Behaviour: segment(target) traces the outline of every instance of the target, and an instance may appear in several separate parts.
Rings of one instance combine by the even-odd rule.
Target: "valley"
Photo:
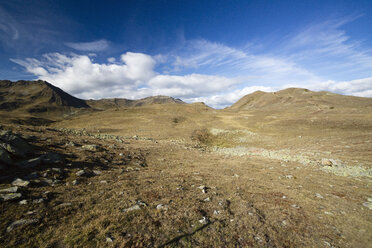
[[[202,103],[188,104],[170,97],[159,96],[136,100],[120,99],[84,100],[76,98],[45,82],[5,82],[0,83],[1,165],[0,190],[1,198],[0,245],[6,247],[258,247],[370,247],[372,224],[372,99],[339,95],[327,92],[314,92],[303,89],[288,89],[274,93],[258,92],[247,95],[230,107],[218,111]]]

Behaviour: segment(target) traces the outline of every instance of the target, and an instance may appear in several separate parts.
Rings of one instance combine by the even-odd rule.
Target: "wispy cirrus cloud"
[[[66,26],[73,26],[73,22],[55,13],[44,12],[45,9],[36,3],[29,1],[18,1],[4,1],[0,2],[0,48],[2,52],[0,55],[1,60],[5,54],[35,54],[35,52],[42,50],[57,49],[61,47],[60,42],[63,39],[69,38],[70,34],[66,31],[62,31],[58,27],[62,23]]]
[[[170,58],[172,62],[174,72],[179,72],[192,70],[195,71],[205,71],[217,74],[231,76],[242,76],[248,79],[246,83],[250,83],[265,85],[278,85],[286,83],[307,82],[320,81],[319,77],[305,68],[284,56],[280,56],[273,54],[267,54],[257,53],[252,50],[233,48],[219,43],[211,42],[204,40],[192,40],[186,42],[184,46],[175,52]]]
[[[305,66],[311,70],[316,71],[320,76],[341,80],[347,78],[352,78],[357,76],[362,77],[366,77],[371,76],[372,64],[372,48],[365,45],[363,41],[353,39],[342,29],[344,25],[362,17],[360,16],[353,16],[345,18],[327,21],[311,25],[306,28],[287,40],[281,52],[282,56],[288,56],[292,61]]]
[[[66,42],[65,45],[76,50],[80,51],[84,51],[97,52],[105,50],[109,48],[109,46],[110,42],[105,39],[101,39],[99,40],[88,42]]]
[[[3,8],[0,5],[0,41],[5,42],[17,40],[19,37],[19,32],[17,27],[17,23],[15,19]]]

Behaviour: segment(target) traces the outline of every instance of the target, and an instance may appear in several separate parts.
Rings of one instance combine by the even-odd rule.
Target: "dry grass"
[[[367,177],[343,177],[324,172],[319,165],[294,162],[254,155],[240,156],[223,155],[205,151],[212,147],[233,148],[237,146],[270,151],[288,151],[293,155],[304,155],[317,162],[323,157],[341,160],[351,166],[361,165],[367,168],[372,168],[372,125],[370,113],[317,113],[258,111],[253,110],[240,112],[220,111],[211,110],[202,105],[155,105],[136,108],[122,108],[87,114],[53,124],[54,127],[85,128],[91,132],[110,133],[126,137],[123,144],[110,140],[100,140],[87,136],[65,135],[56,131],[42,128],[40,133],[34,127],[8,126],[22,133],[38,136],[35,145],[39,147],[39,153],[46,149],[64,154],[71,166],[64,165],[70,172],[63,181],[71,183],[76,177],[75,172],[82,167],[101,170],[103,174],[83,179],[77,186],[61,184],[56,186],[31,187],[23,192],[28,200],[36,199],[46,191],[52,192],[48,201],[42,204],[19,205],[15,202],[1,202],[0,243],[5,247],[231,247],[367,247],[371,245],[372,211],[362,205],[371,195],[371,180]],[[18,228],[10,233],[5,231],[10,222],[31,216],[40,220],[37,224]],[[98,144],[103,148],[98,152],[84,151],[64,145],[71,140],[79,144]],[[126,213],[122,210],[139,203],[146,203],[140,210]],[[119,153],[132,156],[122,164],[117,164],[124,159]],[[147,167],[139,166],[138,160],[146,160]],[[167,210],[157,210],[159,204],[167,205]],[[195,148],[196,143],[203,144],[203,149]],[[58,207],[62,203],[71,203],[70,206]],[[201,185],[206,186],[206,192],[202,193]],[[337,107],[326,111],[341,111]],[[27,211],[38,211],[28,216]],[[2,188],[7,186],[8,181],[3,182]],[[107,237],[114,241],[108,244]],[[201,223],[203,217],[209,221]],[[42,171],[48,168],[38,168]]]

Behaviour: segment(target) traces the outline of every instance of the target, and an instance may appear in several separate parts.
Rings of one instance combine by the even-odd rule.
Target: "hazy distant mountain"
[[[88,100],[86,101],[89,106],[96,108],[100,108],[105,109],[115,107],[137,107],[146,105],[157,104],[183,104],[185,103],[181,100],[166,96],[151,96],[153,97],[148,97],[141,99],[136,100],[132,100],[121,98],[106,99],[94,100]]]

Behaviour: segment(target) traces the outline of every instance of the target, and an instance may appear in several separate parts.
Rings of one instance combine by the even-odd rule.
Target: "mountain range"
[[[24,81],[22,80],[14,82],[6,80],[0,80],[0,117],[15,122],[34,124],[48,123],[54,121],[67,118],[74,115],[116,108],[126,108],[146,106],[156,104],[187,104],[181,100],[166,96],[154,96],[136,100],[121,98],[104,99],[94,100],[85,100],[77,98],[65,92],[61,89],[45,81],[40,80],[36,81]],[[270,111],[293,111],[297,110],[310,111],[327,111],[337,109],[349,110],[372,108],[372,98],[367,98],[341,95],[324,91],[316,92],[300,88],[289,88],[275,92],[267,92],[257,91],[243,97],[231,106],[224,109],[227,111],[249,111],[253,110]]]

